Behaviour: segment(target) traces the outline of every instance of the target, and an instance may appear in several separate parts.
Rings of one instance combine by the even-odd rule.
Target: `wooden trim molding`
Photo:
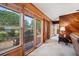
[[[42,12],[36,7],[31,3],[6,3],[8,4],[4,3],[2,4],[0,4],[1,5],[11,9],[12,10],[19,12],[21,15],[21,26],[20,24],[21,30],[20,38],[21,40],[21,46],[20,46],[17,48],[16,48],[13,50],[8,51],[8,53],[5,52],[4,54],[1,55],[4,55],[5,54],[6,56],[11,55],[11,56],[14,55],[15,56],[20,55],[24,55],[24,51],[25,53],[24,48],[24,15],[27,15],[33,17],[35,22],[34,24],[35,26],[34,31],[35,29],[34,34],[34,44],[33,51],[36,47],[36,41],[37,43],[36,39],[37,40],[36,36],[37,38],[36,29],[36,20],[39,19],[40,19],[42,23],[41,27],[42,29],[41,28],[42,32],[41,30],[42,34],[41,32],[42,40],[41,38],[43,44],[45,42],[47,38],[46,39],[47,36],[47,28],[49,28],[48,30],[50,30],[50,28],[51,19],[49,18]],[[49,27],[47,25],[48,23]],[[50,36],[50,31],[49,34]],[[17,52],[18,50],[18,54]],[[45,28],[46,28],[46,29],[45,30]]]

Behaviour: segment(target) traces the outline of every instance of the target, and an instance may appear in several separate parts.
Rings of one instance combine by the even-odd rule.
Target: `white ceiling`
[[[63,15],[74,12],[78,9],[79,9],[79,3],[32,3],[45,14],[51,19],[54,21],[55,21],[59,20],[57,18],[61,15]]]

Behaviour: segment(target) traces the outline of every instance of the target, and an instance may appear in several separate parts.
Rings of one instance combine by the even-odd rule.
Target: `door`
[[[36,39],[37,43],[36,41],[37,44],[37,48],[38,47],[42,44],[42,21],[40,20],[36,20],[36,33],[37,39],[36,37],[37,41]]]
[[[24,47],[25,53],[27,53],[31,51],[34,47],[34,18],[33,18],[29,16],[24,16]]]

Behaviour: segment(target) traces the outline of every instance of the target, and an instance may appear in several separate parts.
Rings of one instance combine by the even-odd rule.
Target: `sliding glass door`
[[[42,29],[41,31],[42,27],[41,29],[42,25],[42,21],[31,17],[29,16],[24,16],[24,46],[25,54],[29,53],[31,51],[36,47],[39,47],[42,43]]]
[[[36,34],[37,38],[37,42],[36,42],[38,47],[39,46],[40,46],[42,42],[42,38],[41,33],[42,35],[41,31],[42,27],[41,29],[42,24],[41,20],[37,20],[36,23],[36,32],[37,36]]]
[[[34,46],[34,19],[33,18],[28,16],[24,16],[24,50],[26,51],[30,51]]]

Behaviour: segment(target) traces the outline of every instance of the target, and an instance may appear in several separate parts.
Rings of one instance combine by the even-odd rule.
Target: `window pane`
[[[5,50],[12,47],[19,45],[19,40],[20,38],[19,39],[20,30],[19,23],[20,15],[17,13],[11,10],[9,10],[5,8],[0,6],[0,51]]]
[[[39,20],[38,19],[36,23],[37,33],[37,45],[41,43],[41,21]]]
[[[31,49],[32,47],[33,49],[34,37],[34,29],[33,31],[34,27],[34,22],[33,18],[29,17],[30,16],[25,16],[24,19],[24,29],[25,27],[24,34],[24,39],[25,47],[25,51],[27,51]]]

